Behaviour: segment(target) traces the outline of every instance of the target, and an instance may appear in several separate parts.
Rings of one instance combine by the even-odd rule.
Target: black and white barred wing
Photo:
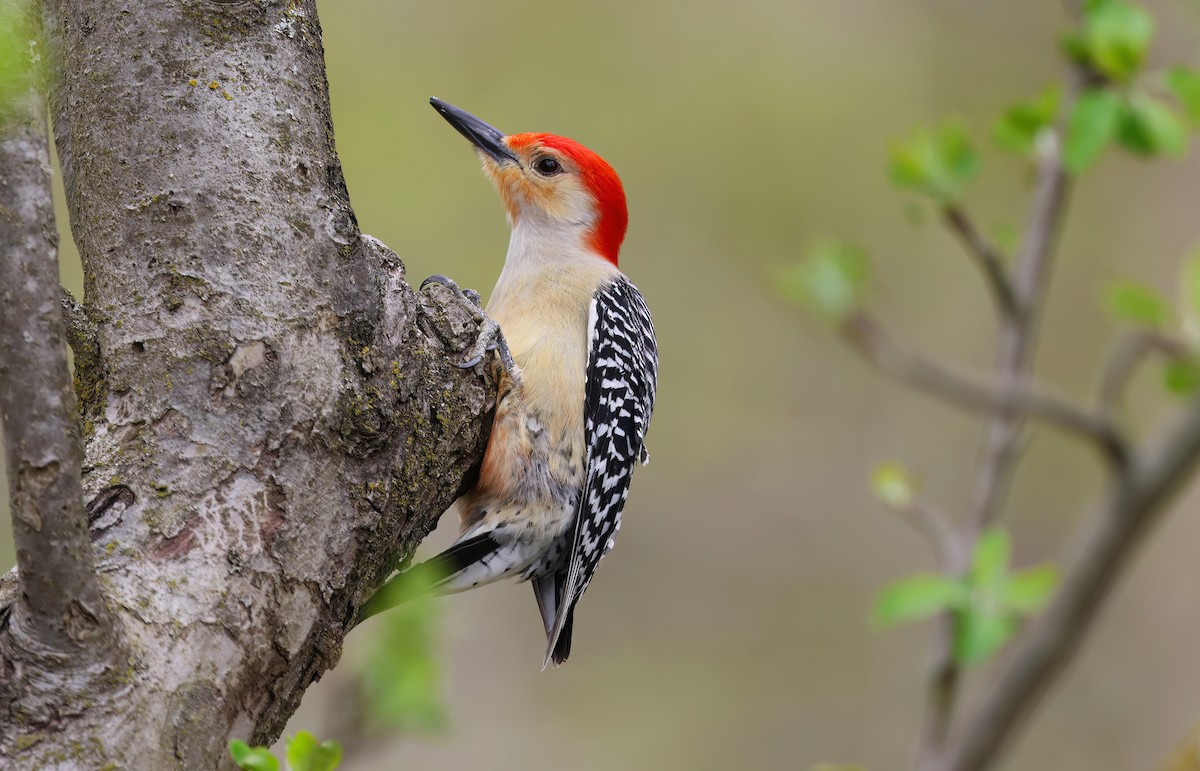
[[[636,463],[644,456],[644,440],[653,409],[657,371],[657,348],[651,316],[641,293],[623,276],[599,289],[593,298],[590,315],[589,359],[586,380],[585,414],[586,468],[585,484],[577,507],[570,561],[550,645],[552,651],[575,606],[586,589],[602,557],[612,548]]]

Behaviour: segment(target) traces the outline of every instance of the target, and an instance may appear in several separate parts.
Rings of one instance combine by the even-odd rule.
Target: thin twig
[[[962,544],[948,517],[939,509],[919,498],[914,498],[907,506],[891,507],[895,512],[929,541],[945,570],[949,573],[957,573],[963,563],[964,551]]]
[[[1200,463],[1200,401],[1192,402],[1188,412],[1149,449],[1135,453],[1127,472],[1118,476],[1097,515],[1078,529],[1062,586],[1045,614],[1032,622],[1009,666],[987,692],[984,703],[968,718],[960,732],[950,741],[944,760],[933,767],[941,771],[982,771],[994,763],[1022,721],[1073,657],[1112,586],[1160,514]]]
[[[1027,376],[1031,364],[1042,303],[1048,281],[1053,246],[1059,230],[1068,195],[1069,179],[1061,164],[1060,134],[1050,133],[1046,137],[1039,164],[1038,179],[1024,243],[1021,249],[1016,277],[1018,312],[1002,324],[997,353],[997,378],[1002,388],[1011,389]],[[976,534],[987,528],[996,518],[1010,483],[1022,425],[1021,416],[1009,408],[998,410],[988,430],[984,456],[969,512],[968,525]],[[1071,105],[1074,100],[1069,98],[1063,101]]]
[[[1161,352],[1170,359],[1183,359],[1191,353],[1182,341],[1156,330],[1138,329],[1130,332],[1122,338],[1109,361],[1101,380],[1098,397],[1099,409],[1106,414],[1112,414],[1117,408],[1129,381],[1145,357],[1154,352]]]
[[[1019,312],[1015,290],[999,252],[991,243],[986,240],[961,206],[952,204],[944,207],[943,216],[947,225],[954,234],[958,236],[967,252],[972,256],[983,275],[999,312],[1002,318],[1012,317]]]
[[[1054,129],[1043,133],[1037,147],[1037,177],[1023,240],[1016,258],[1014,313],[1002,317],[996,355],[996,380],[1001,393],[1016,393],[1028,378],[1055,245],[1070,192],[1070,179],[1062,164],[1062,140],[1066,124],[1087,76],[1082,67],[1073,64],[1068,71],[1068,81]],[[965,542],[970,545],[996,519],[1010,486],[1025,417],[1014,405],[997,405],[987,431],[982,458],[965,523]],[[927,702],[926,724],[917,752],[916,767],[925,769],[941,757],[955,711],[959,673],[952,651],[953,620],[944,616],[933,640],[933,662]],[[1067,12],[1078,22],[1081,7],[1072,0]]]
[[[958,406],[977,411],[1005,410],[1008,414],[1040,420],[1096,444],[1112,463],[1119,466],[1125,462],[1127,450],[1125,439],[1118,428],[1104,415],[1083,410],[1041,388],[1036,388],[1023,381],[1007,389],[953,371],[891,340],[874,319],[864,313],[857,313],[844,325],[843,332],[856,348],[873,364],[888,375]]]
[[[111,625],[100,594],[84,510],[81,483],[82,444],[75,418],[75,399],[67,364],[63,316],[60,301],[45,108],[35,77],[26,93],[12,102],[8,121],[0,130],[0,169],[4,169],[5,184],[0,186],[0,337],[0,417],[7,463],[13,530],[21,588],[9,622],[9,631],[20,630],[21,646],[70,653],[76,664],[86,664],[112,651]]]

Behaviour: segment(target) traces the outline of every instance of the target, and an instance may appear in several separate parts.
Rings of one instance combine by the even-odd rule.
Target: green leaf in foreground
[[[1159,100],[1144,96],[1134,96],[1122,108],[1118,124],[1117,138],[1121,145],[1132,152],[1148,157],[1164,154],[1177,156],[1186,153],[1188,140],[1187,130],[1183,120],[1172,107]]]
[[[1113,316],[1123,321],[1158,329],[1166,327],[1173,319],[1173,310],[1168,301],[1152,288],[1135,282],[1124,281],[1111,284],[1105,292],[1105,305]]]
[[[995,527],[981,535],[973,550],[965,579],[960,580],[941,574],[919,574],[896,581],[879,593],[873,608],[873,620],[881,626],[925,618],[944,612],[952,612],[954,623],[953,654],[961,664],[974,664],[985,660],[1002,647],[1018,630],[1023,618],[1041,611],[1059,584],[1059,570],[1051,565],[1038,566],[1014,573],[1010,573],[1011,541],[1006,531]]]
[[[1140,71],[1144,64],[1155,29],[1153,17],[1141,7],[1121,0],[1093,0],[1086,4],[1083,32],[1078,41],[1078,49],[1097,70],[1118,81],[1127,81]]]
[[[954,651],[956,660],[964,664],[974,664],[987,660],[1005,644],[1017,630],[1017,621],[998,606],[974,606],[969,610],[959,615],[955,627]]]
[[[439,607],[434,598],[424,594],[380,615],[372,625],[369,651],[357,674],[373,721],[394,729],[433,732],[445,727],[446,717],[439,695],[440,671],[437,655],[437,635]]]
[[[992,591],[1001,586],[1006,578],[1011,555],[1011,543],[1007,532],[1000,528],[994,528],[983,533],[977,542],[973,553],[970,571],[970,581],[973,589],[988,591]]]
[[[1167,76],[1167,85],[1179,103],[1190,120],[1194,123],[1200,123],[1200,73],[1186,68],[1179,67],[1171,70]]]
[[[1108,89],[1089,89],[1082,94],[1074,106],[1068,125],[1063,160],[1066,168],[1074,174],[1082,173],[1092,166],[1116,134],[1121,114],[1122,105],[1119,95]]]
[[[968,589],[959,581],[937,573],[913,575],[896,581],[883,589],[876,598],[872,615],[875,622],[880,625],[892,625],[929,617],[960,606],[968,598]]]
[[[10,116],[15,101],[27,98],[33,82],[34,74],[31,64],[36,60],[37,50],[33,41],[33,32],[28,22],[31,17],[28,1],[0,0],[0,124]]]
[[[888,167],[890,179],[896,186],[930,196],[942,203],[950,203],[960,199],[966,186],[977,174],[981,167],[980,159],[969,141],[965,127],[961,123],[950,121],[934,130],[920,129],[907,141],[895,143],[891,148]]]
[[[1004,588],[1002,594],[1003,605],[1013,612],[1024,615],[1030,615],[1041,611],[1060,583],[1060,571],[1055,565],[1041,565],[1024,570],[1011,576]]]
[[[1200,390],[1200,362],[1193,359],[1168,360],[1164,366],[1164,385],[1170,393],[1181,396],[1189,396]]]
[[[241,740],[231,740],[229,747],[230,753],[238,767],[244,771],[279,771],[279,761],[264,747],[251,747]]]
[[[1045,131],[1051,127],[1056,115],[1061,95],[1061,88],[1055,85],[1043,91],[1039,96],[1032,100],[1015,104],[1006,109],[993,127],[993,137],[997,145],[1004,150],[1031,157],[1035,152],[1038,138]]]
[[[861,304],[862,294],[869,272],[869,261],[865,251],[856,245],[838,241],[826,240],[811,245],[801,262],[783,271],[777,281],[779,291],[788,299],[813,311],[831,323],[841,323],[856,311]]]
[[[334,741],[319,742],[314,735],[306,731],[301,731],[288,742],[287,757],[289,771],[333,771],[339,766],[342,755],[342,747]]]

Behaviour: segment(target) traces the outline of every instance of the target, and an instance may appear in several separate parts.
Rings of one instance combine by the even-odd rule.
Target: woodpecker
[[[636,463],[649,461],[644,440],[655,402],[657,347],[651,315],[641,293],[618,268],[618,253],[627,228],[627,207],[620,178],[600,156],[571,139],[546,133],[505,134],[472,115],[435,97],[430,104],[474,145],[484,170],[503,200],[512,232],[506,258],[482,320],[491,320],[467,365],[477,363],[486,344],[499,349],[498,394],[493,424],[477,482],[458,500],[462,533],[447,550],[409,571],[435,577],[427,588],[442,594],[458,592],[508,577],[531,582],[548,639],[543,665],[564,663],[570,653],[574,611],[601,560],[612,548]],[[425,282],[436,281],[457,290],[452,281],[436,275]],[[370,602],[362,615],[377,612]]]

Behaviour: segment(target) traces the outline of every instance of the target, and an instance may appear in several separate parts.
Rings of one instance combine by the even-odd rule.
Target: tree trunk
[[[277,737],[308,686],[339,659],[342,641],[361,602],[430,529],[458,492],[482,452],[495,388],[483,367],[462,371],[452,364],[475,337],[473,315],[442,287],[414,294],[395,253],[359,232],[335,152],[316,0],[150,0],[132,5],[104,0],[47,0],[45,19],[56,70],[50,100],[75,239],[86,271],[82,314],[69,314],[85,450],[82,478],[99,583],[121,653],[82,689],[65,687],[52,699],[38,682],[86,676],[66,661],[58,672],[38,671],[17,655],[0,662],[0,765],[6,768],[229,768],[225,746],[231,736],[265,744]],[[17,613],[0,628],[0,644],[14,642]]]

